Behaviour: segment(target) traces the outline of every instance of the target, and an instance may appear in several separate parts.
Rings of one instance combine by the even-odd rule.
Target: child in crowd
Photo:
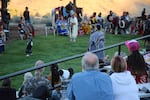
[[[33,45],[32,36],[33,35],[29,34],[29,38],[28,38],[26,50],[25,49],[26,56],[28,56],[32,55],[32,47]]]

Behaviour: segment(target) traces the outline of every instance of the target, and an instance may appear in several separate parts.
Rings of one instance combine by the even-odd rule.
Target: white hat
[[[62,69],[63,73],[62,78],[64,79],[68,79],[70,75],[70,72],[67,70]]]

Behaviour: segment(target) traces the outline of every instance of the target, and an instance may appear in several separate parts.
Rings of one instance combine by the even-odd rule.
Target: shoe
[[[71,40],[74,42],[76,42],[76,39]]]
[[[29,57],[31,55],[28,54],[25,56]]]

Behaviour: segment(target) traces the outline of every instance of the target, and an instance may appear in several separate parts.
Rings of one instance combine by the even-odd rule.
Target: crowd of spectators
[[[49,75],[45,76],[43,74],[46,68],[37,68],[45,64],[42,60],[38,60],[35,64],[36,69],[34,75],[30,72],[25,73],[23,83],[20,87],[16,98],[16,90],[11,87],[11,79],[6,79],[4,80],[0,89],[0,98],[5,98],[2,100],[16,100],[18,96],[19,100],[48,100],[46,99],[53,100],[95,100],[100,100],[98,99],[107,100],[128,100],[132,97],[132,100],[140,100],[138,93],[138,89],[136,84],[145,83],[149,82],[146,63],[143,57],[139,51],[140,47],[139,42],[135,40],[127,41],[125,43],[130,53],[126,58],[124,58],[118,55],[114,56],[109,64],[111,63],[112,70],[112,74],[110,75],[104,72],[100,72],[99,67],[100,69],[100,61],[103,61],[105,64],[105,55],[104,51],[99,52],[95,53],[91,53],[90,51],[96,50],[104,47],[105,38],[104,31],[109,32],[113,34],[139,34],[144,35],[145,32],[149,31],[150,26],[149,22],[150,16],[147,17],[145,14],[145,10],[144,9],[140,18],[135,20],[131,19],[128,12],[123,12],[123,15],[121,17],[117,16],[114,12],[110,11],[105,21],[102,17],[102,13],[100,12],[97,17],[96,12],[89,18],[85,15],[83,20],[79,24],[74,22],[70,20],[72,27],[75,25],[82,28],[86,34],[92,33],[89,40],[89,46],[88,51],[82,58],[81,64],[82,66],[82,72],[76,73],[74,74],[72,67],[67,70],[63,69],[59,69],[58,64],[54,64],[50,65],[50,71]],[[77,37],[77,32],[76,31],[74,36],[73,32],[71,37],[70,35],[70,41],[75,42]],[[71,10],[70,12],[71,18],[76,18],[75,12]],[[18,29],[22,32],[20,26]],[[63,16],[58,17],[63,19]],[[57,19],[57,23],[61,24],[60,23]],[[104,30],[103,32],[100,30]],[[78,19],[71,19],[74,20]]]
[[[105,72],[102,72],[98,69],[100,68],[98,56],[94,53],[88,52],[83,56],[81,62],[82,68],[82,72],[76,73],[74,74],[73,68],[69,68],[68,70],[63,69],[59,69],[59,68],[58,64],[52,64],[50,67],[50,71],[49,75],[45,76],[44,77],[43,73],[45,69],[43,68],[36,69],[34,75],[30,72],[25,73],[24,75],[24,79],[23,83],[20,87],[20,88],[17,93],[15,88],[11,88],[11,80],[9,79],[5,79],[2,84],[2,86],[0,89],[0,97],[5,99],[3,100],[18,100],[16,99],[23,100],[93,100],[91,99],[97,100],[101,99],[106,100],[126,100],[131,98],[131,96],[133,100],[140,100],[139,96],[138,95],[138,88],[136,84],[146,83],[149,82],[148,79],[148,74],[146,70],[147,67],[143,57],[139,52],[140,45],[139,45],[138,41],[134,40],[129,40],[131,41],[126,41],[125,43],[131,54],[125,58],[119,55],[114,55],[114,56],[111,61],[112,72],[110,75]],[[35,67],[37,68],[43,65],[45,63],[41,60],[39,60],[35,63]],[[132,57],[133,54],[133,59]],[[11,99],[8,98],[10,97]]]
[[[5,79],[2,84],[2,87],[0,88],[0,92],[4,92],[1,94],[0,93],[0,98],[3,98],[3,100],[39,100],[61,100],[59,99],[65,100],[61,98],[63,97],[64,99],[64,94],[66,97],[66,93],[67,85],[69,82],[69,81],[74,73],[74,71],[71,67],[66,70],[67,69],[59,69],[59,68],[58,64],[54,64],[50,65],[50,71],[49,75],[43,75],[45,68],[40,68],[36,70],[35,69],[34,75],[30,72],[25,73],[24,76],[24,80],[22,84],[18,90],[19,91],[15,90],[17,89],[11,88],[11,80],[9,79]],[[39,60],[35,62],[35,68],[37,68],[43,65],[45,63],[41,60]]]
[[[129,13],[130,12],[124,11],[123,13],[121,16],[117,16],[119,15],[115,14],[115,12],[111,11],[109,13],[106,17],[103,17],[101,12],[98,13],[98,16],[96,12],[93,12],[92,16],[88,17],[86,16],[88,15],[83,16],[83,20],[81,22],[81,26],[85,33],[86,34],[91,33],[95,31],[95,24],[97,24],[101,25],[101,26],[104,31],[104,32],[108,33],[117,34],[137,34],[142,35],[144,34],[146,30],[147,22],[149,21],[150,15],[146,14],[146,9],[144,15],[142,15],[138,17],[131,17]],[[89,30],[90,28],[90,32]]]
[[[138,41],[134,40],[129,40],[131,41],[126,41],[125,43],[130,53],[128,57],[122,57],[122,55],[114,55],[114,56],[111,61],[110,66],[111,64],[112,73],[102,72],[99,70],[100,66],[99,58],[98,58],[97,54],[89,52],[85,53],[85,54],[82,58],[81,62],[82,68],[82,72],[76,73],[74,74],[73,68],[69,68],[68,70],[63,69],[59,69],[59,68],[58,64],[52,64],[50,67],[50,71],[49,75],[44,76],[43,73],[45,69],[46,68],[38,68],[44,64],[43,60],[39,60],[35,63],[35,67],[39,69],[35,70],[35,72],[33,76],[31,72],[24,73],[24,80],[18,91],[16,93],[16,89],[12,88],[11,85],[11,80],[9,79],[4,79],[2,85],[0,89],[0,98],[2,98],[5,100],[60,100],[93,100],[91,99],[97,100],[101,99],[106,100],[126,100],[131,98],[131,96],[133,100],[140,100],[138,93],[139,89],[138,90],[137,84],[140,84],[149,82],[148,77],[146,62],[145,62],[143,57],[139,52],[140,45],[139,45]]]

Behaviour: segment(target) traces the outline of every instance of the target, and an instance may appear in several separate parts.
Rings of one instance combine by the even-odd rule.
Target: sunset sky
[[[110,10],[111,10],[116,13],[116,14],[121,15],[123,11],[129,11],[130,15],[133,16],[140,16],[142,10],[145,6],[147,14],[150,14],[150,0],[76,0],[77,6],[83,8],[83,12],[84,14],[91,15],[94,11],[98,13],[101,12],[102,12],[103,16],[107,15]],[[48,13],[51,13],[52,8],[60,6],[64,6],[72,0],[61,0],[63,1],[57,0],[9,0],[12,1],[8,4],[8,8],[12,16],[13,15],[19,15],[21,16],[23,11],[24,11],[25,6],[28,6],[31,13],[33,15],[38,12],[39,13],[42,15],[44,15]]]

